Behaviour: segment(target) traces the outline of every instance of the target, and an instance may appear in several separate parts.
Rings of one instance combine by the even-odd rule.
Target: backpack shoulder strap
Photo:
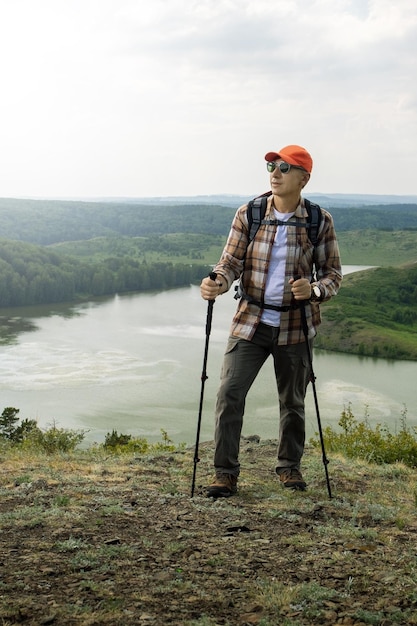
[[[249,230],[249,243],[253,240],[266,213],[267,201],[268,197],[271,195],[271,191],[266,193],[248,202],[247,214]]]
[[[320,206],[312,202],[305,198],[305,206],[308,213],[308,236],[310,240],[314,247],[316,247],[318,240],[318,234],[322,218],[322,214]]]
[[[265,216],[268,198],[272,193],[267,191],[264,195],[259,196],[248,202],[247,214],[249,229],[249,243],[253,240]],[[315,248],[318,241],[318,234],[322,218],[322,214],[320,206],[317,204],[312,202],[305,198],[305,205],[308,215],[308,237],[313,245]]]

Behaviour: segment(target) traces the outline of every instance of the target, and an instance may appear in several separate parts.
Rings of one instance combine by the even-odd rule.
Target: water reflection
[[[37,326],[33,321],[24,317],[16,316],[0,316],[0,345],[4,345],[16,343],[20,334],[26,332],[30,332],[36,330]]]

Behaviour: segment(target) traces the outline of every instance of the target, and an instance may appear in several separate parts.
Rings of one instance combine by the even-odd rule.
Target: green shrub
[[[103,443],[104,448],[113,448],[121,446],[127,446],[133,437],[130,435],[120,434],[119,436],[118,431],[114,430],[110,433],[106,433],[104,444]]]
[[[139,453],[146,453],[149,449],[149,444],[145,438],[134,438],[130,435],[120,434],[114,429],[111,433],[107,433],[102,447],[107,451],[118,454],[123,453],[130,453],[134,452]]]
[[[106,434],[104,443],[102,444],[104,449],[107,451],[118,454],[123,453],[132,453],[145,454],[149,452],[162,451],[174,451],[179,448],[183,447],[183,444],[177,447],[170,438],[165,430],[161,429],[162,441],[151,444],[144,438],[137,438],[124,434],[120,434],[115,430]]]
[[[18,414],[20,410],[13,407],[5,407],[0,417],[0,438],[7,440],[13,440],[13,437],[16,430],[16,425],[19,420]]]
[[[161,429],[162,441],[156,443],[152,445],[152,450],[157,451],[174,451],[179,448],[183,448],[185,444],[181,444],[178,446],[170,439],[167,432],[163,429]]]
[[[21,443],[27,439],[31,437],[39,431],[36,420],[30,419],[24,419],[15,429],[11,438],[12,442],[16,444]]]
[[[54,423],[52,426],[44,431],[38,428],[32,432],[26,437],[25,442],[29,447],[34,447],[40,449],[48,454],[53,454],[59,452],[72,452],[84,439],[85,435],[85,431],[59,428],[58,429]]]
[[[408,466],[413,468],[417,467],[417,433],[416,428],[409,429],[406,420],[406,409],[402,410],[400,430],[396,433],[391,433],[385,425],[377,424],[374,429],[369,425],[368,415],[361,421],[357,420],[352,412],[350,403],[343,411],[338,423],[342,431],[338,432],[329,426],[322,430],[326,448],[330,452],[339,452],[347,457],[364,459],[368,462],[377,464],[401,462]],[[320,447],[320,439],[312,438],[309,442],[316,448]]]
[[[85,432],[68,429],[63,429],[57,428],[55,424],[45,430],[41,430],[38,426],[36,420],[30,419],[23,419],[19,425],[19,409],[12,407],[6,407],[3,411],[0,417],[0,439],[4,441],[6,445],[17,446],[22,446],[26,448],[35,448],[50,454],[58,452],[68,452],[72,451],[84,440]]]

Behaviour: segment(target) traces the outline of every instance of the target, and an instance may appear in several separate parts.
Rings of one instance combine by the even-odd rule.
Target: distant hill
[[[417,204],[417,195],[387,195],[365,194],[338,194],[310,193],[306,192],[306,196],[325,208],[337,206],[345,207],[390,204]],[[105,202],[111,202],[115,201],[119,202],[138,203],[163,203],[176,204],[180,203],[193,204],[218,204],[237,207],[245,203],[251,198],[259,194],[259,192],[255,192],[246,196],[238,195],[226,195],[228,194],[170,197],[132,198],[102,198],[96,201]]]
[[[231,206],[238,207],[262,192],[258,190],[249,195],[228,194],[185,196],[179,196],[131,197],[59,198],[24,198],[20,200],[33,201],[53,201],[97,203],[128,204],[168,204],[172,205],[185,204],[205,204]],[[310,193],[306,192],[306,196],[326,208],[337,206],[345,207],[375,205],[400,204],[417,204],[417,195],[389,195],[367,194],[341,194]],[[0,207],[9,199],[0,199]]]
[[[406,195],[402,196],[396,195],[384,195],[362,194],[318,194],[314,193],[310,194],[307,191],[306,196],[310,198],[325,208],[337,206],[346,207],[376,205],[392,205],[417,204],[417,195]]]

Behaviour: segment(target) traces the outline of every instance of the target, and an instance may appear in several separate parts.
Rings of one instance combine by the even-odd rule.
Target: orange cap
[[[265,155],[265,160],[270,162],[281,159],[292,165],[301,167],[311,174],[313,164],[312,157],[303,147],[296,145],[290,145],[283,148],[278,152],[270,152]]]

